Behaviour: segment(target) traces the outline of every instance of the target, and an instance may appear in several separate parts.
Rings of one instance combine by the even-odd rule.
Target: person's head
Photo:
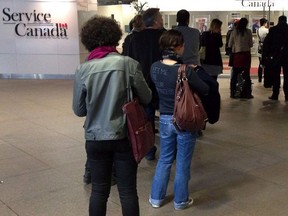
[[[81,33],[80,32],[81,41],[87,50],[90,52],[96,48],[102,46],[112,46],[117,47],[118,43],[122,36],[122,32],[118,23],[113,19],[107,17],[99,16],[95,16],[91,18],[82,26]]]
[[[170,29],[172,30],[165,31],[161,36],[159,40],[160,48],[162,50],[170,50],[175,52],[176,53],[181,55],[183,53],[184,47],[184,39],[182,33],[174,29]]]
[[[287,17],[283,15],[281,16],[279,16],[278,21],[279,25],[281,23],[283,23],[287,24]]]
[[[177,16],[176,21],[180,24],[189,24],[190,15],[188,11],[184,9],[181,9],[183,10],[179,10],[177,13]]]
[[[265,26],[267,23],[268,22],[266,18],[261,18],[260,21],[260,26]]]
[[[244,17],[242,18],[237,22],[236,29],[242,33],[246,30],[248,23],[248,19]]]
[[[222,21],[216,18],[212,20],[210,24],[209,30],[215,33],[221,33]]]
[[[140,31],[144,29],[144,24],[142,15],[139,14],[137,15],[131,20],[132,24],[132,29],[135,31]]]
[[[161,13],[159,8],[150,8],[145,11],[144,10],[143,16],[143,20],[145,27],[157,29],[162,29],[163,27],[163,21]]]

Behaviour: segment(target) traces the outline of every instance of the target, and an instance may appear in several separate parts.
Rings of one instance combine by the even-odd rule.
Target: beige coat
[[[249,52],[251,48],[253,45],[252,31],[250,29],[246,29],[246,30],[243,36],[242,36],[239,34],[237,34],[237,30],[235,28],[231,33],[231,35],[229,40],[228,47],[231,47],[232,49],[232,53],[245,52]]]

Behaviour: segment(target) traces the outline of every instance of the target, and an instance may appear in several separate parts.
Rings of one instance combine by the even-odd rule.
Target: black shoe
[[[242,96],[239,98],[244,99],[253,99],[255,97],[252,95],[244,95],[246,96]]]
[[[84,174],[83,179],[84,184],[90,184],[91,182],[91,174],[90,170],[88,170],[86,169]]]
[[[249,95],[245,98],[248,99],[253,99],[255,97],[253,95]]]
[[[269,99],[272,100],[278,101],[278,97],[274,96],[270,96]]]

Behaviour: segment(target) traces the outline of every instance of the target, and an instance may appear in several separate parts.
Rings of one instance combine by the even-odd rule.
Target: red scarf
[[[107,55],[112,52],[118,52],[115,47],[109,46],[101,46],[96,48],[92,51],[90,53],[88,57],[88,61],[93,59],[97,59],[105,57]]]

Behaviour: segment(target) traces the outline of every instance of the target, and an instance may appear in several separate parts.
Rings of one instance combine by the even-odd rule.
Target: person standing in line
[[[178,22],[178,26],[173,29],[180,31],[182,34],[184,38],[184,51],[181,57],[183,63],[188,64],[195,64],[200,65],[199,49],[200,45],[200,32],[198,29],[189,27],[190,15],[190,14],[187,10],[183,9],[177,12],[177,16],[176,21]],[[198,137],[203,136],[203,134],[202,130],[198,130]]]
[[[183,63],[188,64],[195,64],[199,65],[200,63],[199,53],[200,41],[200,33],[198,29],[189,27],[190,13],[186,10],[182,9],[177,12],[177,17],[176,21],[178,22],[178,26],[173,29],[180,31],[182,34],[184,38],[184,50],[183,54],[181,58],[182,58]]]
[[[222,37],[221,32],[222,23],[223,22],[218,19],[213,19],[211,22],[210,26],[208,31],[203,32],[201,35],[200,45],[206,47],[205,59],[201,60],[201,64],[204,69],[217,81],[218,75],[223,73],[223,63],[220,49],[223,45]]]
[[[231,67],[230,70],[230,77],[232,77],[233,71],[233,59],[232,48],[228,46],[229,44],[230,37],[233,30],[236,27],[238,20],[234,20],[234,21],[228,28],[228,30],[226,34],[225,51],[225,55],[227,55],[229,57],[228,66]]]
[[[228,47],[232,48],[233,64],[233,72],[230,81],[230,98],[236,98],[236,86],[238,79],[238,75],[242,73],[243,79],[245,80],[245,84],[239,98],[251,99],[253,98],[252,91],[252,84],[250,75],[251,61],[251,49],[253,45],[252,31],[247,28],[248,22],[247,18],[241,18],[232,32],[229,40]]]
[[[267,27],[267,23],[268,23],[267,19],[263,18],[261,18],[260,21],[260,28],[257,29],[256,32],[259,42],[258,45],[258,56],[259,60],[258,73],[258,82],[261,83],[262,81],[264,67],[263,69],[262,59],[262,55],[263,47],[264,40],[267,35],[269,31],[269,29]]]
[[[131,39],[135,36],[134,35],[143,30],[145,26],[144,25],[143,19],[142,15],[138,14],[131,20],[132,26],[131,32],[126,36],[122,45],[123,51],[122,50],[122,55],[130,56],[129,55],[129,48]]]
[[[139,99],[141,103],[148,104],[152,98],[152,94],[141,72],[139,63],[131,58],[123,56],[117,52],[116,48],[122,35],[120,27],[115,20],[106,17],[96,16],[88,20],[81,29],[81,41],[85,47],[90,52],[87,61],[77,67],[75,74],[73,94],[73,103],[72,107],[75,114],[80,117],[86,117],[84,125],[85,137],[86,142],[85,146],[91,173],[92,187],[89,208],[89,216],[105,216],[107,209],[107,201],[109,197],[111,186],[112,167],[114,165],[117,184],[122,210],[122,216],[139,216],[139,204],[137,192],[137,163],[134,158],[128,136],[128,129],[125,116],[122,110],[122,106],[127,102],[127,93],[126,74],[129,73],[129,81],[134,93]]]
[[[160,44],[162,51],[162,60],[153,63],[151,67],[151,80],[155,83],[157,91],[159,95],[160,105],[159,109],[160,113],[160,154],[153,179],[151,189],[151,193],[149,199],[150,204],[155,208],[159,208],[163,205],[169,180],[172,165],[175,159],[176,161],[176,171],[174,179],[174,208],[177,210],[185,209],[193,203],[193,199],[189,197],[189,186],[191,162],[197,136],[197,132],[177,131],[172,122],[174,107],[174,101],[176,84],[178,72],[181,61],[179,56],[182,55],[184,47],[184,38],[180,31],[173,29],[165,32],[160,39]],[[198,70],[203,70],[202,68],[194,64],[189,64],[187,71],[187,76],[190,87],[201,95],[207,95],[209,91],[209,86],[199,78],[196,72]]]
[[[152,101],[144,108],[147,114],[149,119],[152,123],[155,132],[156,132],[155,125],[155,113],[158,108],[159,110],[159,100],[157,92],[154,84],[151,80],[150,73],[150,68],[152,64],[156,61],[161,59],[161,52],[159,46],[159,39],[163,32],[163,21],[162,16],[158,8],[150,8],[143,12],[143,20],[145,27],[144,29],[136,34],[131,38],[129,46],[123,46],[123,53],[126,54],[140,63],[144,77],[148,85],[152,91]],[[155,155],[157,148],[155,145],[148,153],[145,157],[148,160],[155,160]]]
[[[283,69],[283,79],[284,77],[283,85],[283,89],[285,97],[285,102],[288,102],[288,44],[288,32],[287,17],[283,15],[278,17],[278,24],[275,26],[270,28],[269,32],[264,41],[263,50],[263,59],[265,66],[271,74],[272,82],[272,96],[269,97],[269,99],[277,101],[278,99],[280,89],[281,79],[280,75],[281,73],[281,66]],[[271,57],[273,57],[273,61],[268,61]],[[273,62],[273,65],[270,64]]]

